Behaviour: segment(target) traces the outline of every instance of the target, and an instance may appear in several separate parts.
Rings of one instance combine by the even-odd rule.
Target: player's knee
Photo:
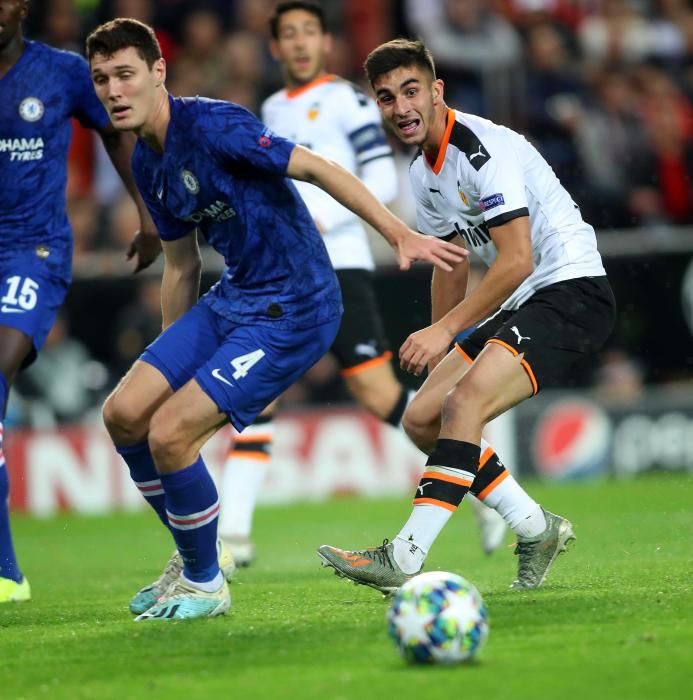
[[[358,383],[349,383],[349,389],[351,394],[365,410],[379,418],[385,419],[388,412],[386,399],[381,392],[379,392],[375,386],[371,385],[370,386],[360,382]]]
[[[150,422],[148,438],[151,453],[157,465],[169,463],[179,452],[182,446],[182,433],[176,421],[172,419],[165,407],[161,407],[153,416]]]
[[[122,393],[116,391],[107,398],[102,409],[102,419],[109,433],[117,444],[130,443],[144,437],[147,432],[147,426],[143,424],[142,418],[133,409],[130,403]]]
[[[473,379],[466,376],[445,396],[442,413],[445,421],[454,421],[464,420],[472,416],[483,424],[487,422],[490,409],[490,402],[483,389]]]
[[[425,410],[422,402],[415,397],[406,409],[402,419],[402,426],[406,434],[418,448],[425,452],[429,452],[432,447],[435,443],[439,429],[439,422],[436,417],[430,416],[430,412]]]

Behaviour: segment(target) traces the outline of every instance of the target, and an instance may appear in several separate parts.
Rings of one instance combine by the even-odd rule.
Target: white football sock
[[[395,561],[406,574],[414,573],[419,570],[431,546],[445,525],[453,514],[450,510],[430,504],[414,505],[411,515],[393,542]]]
[[[518,536],[526,538],[540,535],[546,528],[546,522],[543,511],[540,507],[515,480],[509,473],[506,478],[497,485],[483,500],[484,504],[496,510]]]
[[[224,466],[222,477],[221,502],[218,528],[220,537],[250,537],[253,515],[259,495],[263,487],[270,464],[269,456],[261,452],[255,453],[235,449],[229,455]],[[248,443],[254,439],[260,442],[268,442],[271,447],[274,429],[272,421],[257,425],[248,426],[239,437],[236,445],[242,445],[241,439]]]
[[[213,580],[205,582],[199,582],[190,580],[183,574],[181,574],[182,580],[188,585],[205,592],[215,592],[223,585],[224,579],[223,575],[220,570]]]

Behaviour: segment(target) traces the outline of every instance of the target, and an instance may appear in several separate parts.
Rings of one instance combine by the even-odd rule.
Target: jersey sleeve
[[[416,211],[417,227],[419,232],[428,235],[449,240],[458,235],[456,230],[437,213],[423,183],[416,172],[416,166],[415,164],[410,167],[409,174],[412,192],[414,196]]]
[[[347,137],[353,149],[358,167],[362,167],[372,161],[380,158],[392,156],[392,151],[384,131],[380,114],[375,102],[356,86],[349,83],[343,83],[343,95],[339,101],[339,107],[338,118],[340,126]]]
[[[501,133],[484,143],[479,142],[479,150],[473,152],[483,154],[478,158],[473,158],[469,161],[475,173],[474,179],[479,195],[480,206],[487,226],[499,226],[521,216],[528,216],[529,212],[525,186],[525,177],[522,165],[514,145],[506,134]]]
[[[291,154],[295,147],[294,143],[275,134],[251,113],[242,107],[229,103],[219,102],[214,104],[206,115],[202,127],[211,152],[227,166],[238,167],[282,176],[286,175]]]
[[[85,59],[79,55],[70,53],[68,65],[65,70],[68,77],[69,93],[72,99],[71,110],[72,116],[76,117],[84,127],[95,129],[103,129],[110,124],[110,120],[105,109],[97,97],[95,92],[88,65]]]

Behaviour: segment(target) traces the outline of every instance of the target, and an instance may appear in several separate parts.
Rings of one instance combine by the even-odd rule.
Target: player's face
[[[25,0],[0,0],[0,49],[5,48],[19,34],[21,23],[27,14],[27,6]]]
[[[283,66],[289,83],[295,85],[301,85],[311,81],[324,70],[325,63],[331,47],[331,36],[323,32],[319,19],[314,15],[304,10],[297,9],[289,11],[281,15],[278,28],[278,39],[271,41],[271,49],[274,56]]]
[[[436,117],[436,108],[442,105],[442,81],[432,79],[429,73],[417,67],[400,67],[380,76],[374,83],[373,87],[383,119],[390,126],[397,137],[406,144],[419,146],[424,145]]]
[[[116,52],[111,57],[98,54],[92,57],[90,66],[96,94],[106,109],[115,128],[122,131],[137,130],[146,125],[152,123],[161,107],[162,89],[165,78],[165,62],[161,58],[150,68],[134,47],[129,47]]]

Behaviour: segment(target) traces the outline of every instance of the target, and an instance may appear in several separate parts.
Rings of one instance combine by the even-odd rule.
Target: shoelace
[[[177,578],[182,570],[182,560],[177,552],[171,557],[157,583],[165,583],[169,578],[173,577]]]
[[[529,542],[518,542],[515,549],[514,554],[519,555],[520,558],[518,575],[521,579],[524,576],[535,575],[530,564],[531,558],[538,543],[537,541],[531,541]]]
[[[387,549],[389,543],[389,539],[384,539],[382,545],[365,551],[364,553],[368,555],[382,565],[394,568]]]

